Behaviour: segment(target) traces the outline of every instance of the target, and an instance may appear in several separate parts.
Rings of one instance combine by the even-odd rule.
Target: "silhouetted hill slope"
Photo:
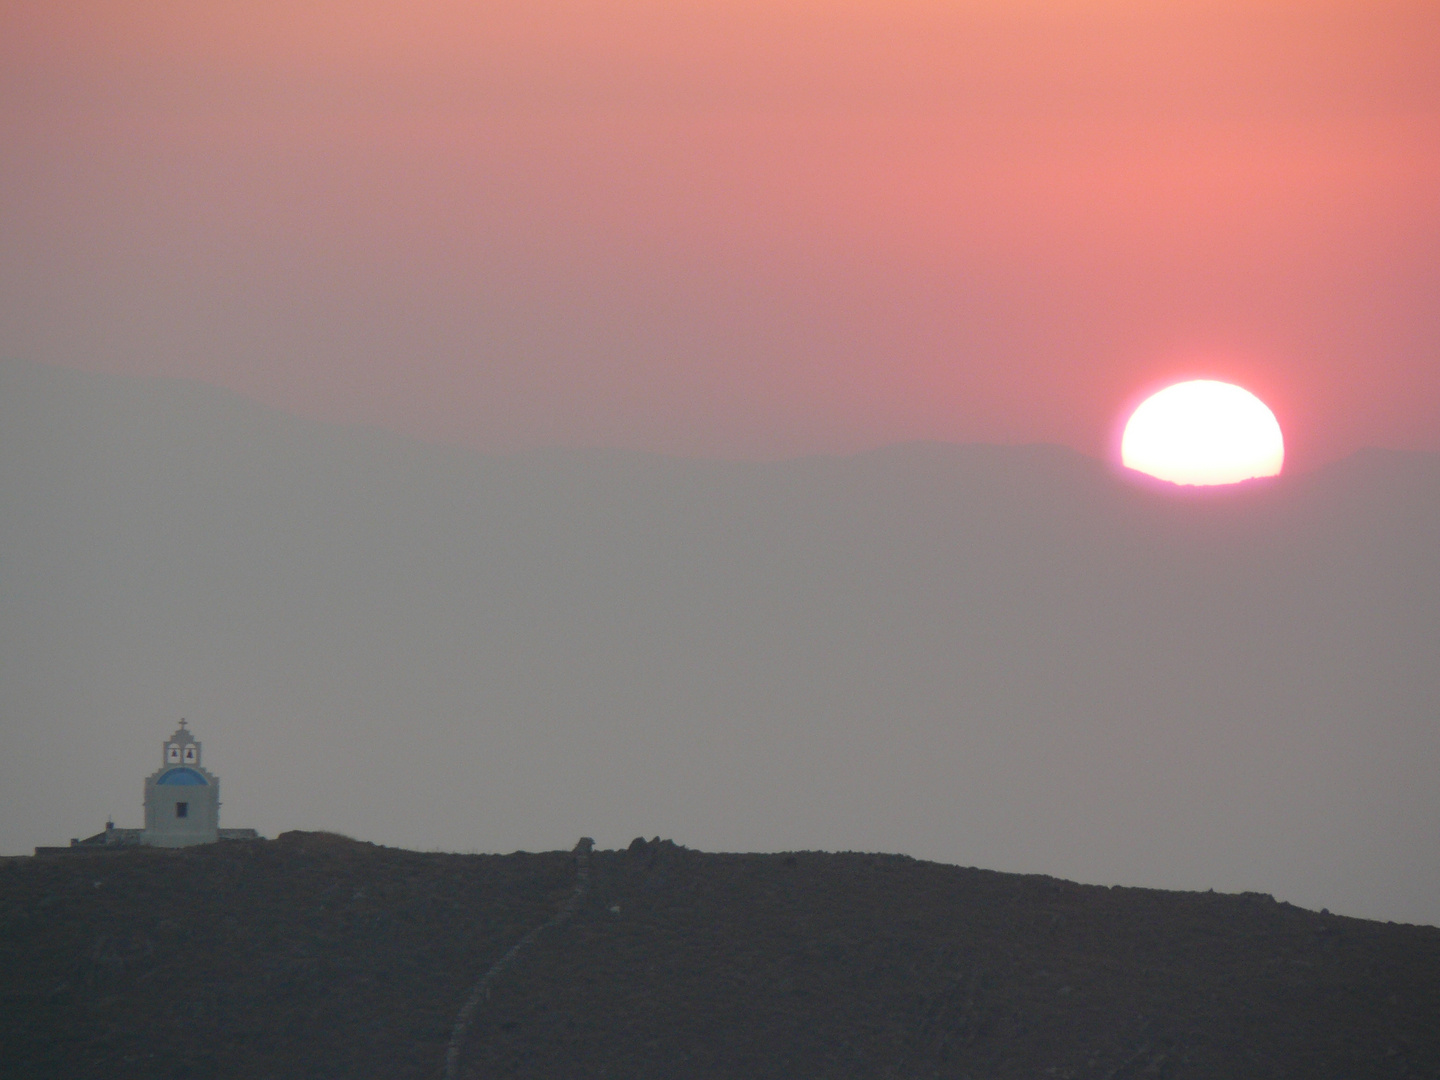
[[[1315,914],[1260,896],[1112,889],[865,854],[719,855],[639,840],[628,850],[593,854],[590,890],[576,918],[538,941],[500,980],[477,1014],[461,1060],[463,1076],[667,1078],[1046,1077],[1085,1078],[1436,1077],[1440,1068],[1440,930]],[[455,1015],[480,973],[569,894],[575,870],[570,854],[467,856],[402,852],[325,835],[292,833],[266,843],[7,860],[0,867],[0,1058],[7,1078],[437,1078]]]
[[[1318,471],[1189,498],[1131,487],[1097,462],[1059,447],[900,445],[850,457],[730,464],[589,451],[486,456],[297,419],[207,387],[0,363],[0,851],[17,853],[140,820],[141,778],[155,767],[159,740],[188,716],[223,782],[224,822],[270,833],[303,824],[411,847],[500,850],[558,848],[584,832],[608,846],[663,831],[690,846],[716,850],[869,849],[1096,882],[1264,891],[1317,908],[1440,924],[1440,663],[1440,457],[1371,451]]]

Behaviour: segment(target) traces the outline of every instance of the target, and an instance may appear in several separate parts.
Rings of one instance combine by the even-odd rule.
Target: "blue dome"
[[[200,786],[208,786],[208,781],[199,773],[192,769],[184,767],[177,767],[169,770],[161,775],[156,782],[159,785]]]

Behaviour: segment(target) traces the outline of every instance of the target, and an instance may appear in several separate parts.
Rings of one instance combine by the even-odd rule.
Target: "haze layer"
[[[1369,452],[1324,469],[1194,500],[1128,487],[1097,462],[1060,448],[910,445],[849,457],[732,465],[598,452],[488,457],[294,419],[209,388],[10,364],[0,368],[0,843],[8,853],[139,820],[142,781],[179,716],[189,717],[223,783],[225,824],[277,831],[318,826],[381,842],[462,850],[557,849],[589,834],[608,847],[658,833],[707,850],[868,849],[1108,883],[1260,891],[1349,913],[1439,923],[1440,678],[1432,653],[1440,628],[1440,467],[1433,456]]]

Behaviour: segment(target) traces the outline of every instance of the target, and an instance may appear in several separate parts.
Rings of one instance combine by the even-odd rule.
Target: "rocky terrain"
[[[727,855],[638,840],[628,850],[594,852],[589,887],[574,918],[535,940],[480,1002],[457,1063],[460,1077],[989,1078],[1440,1077],[1440,928],[1378,923],[1303,910],[1262,896],[1107,888],[866,854]],[[0,862],[0,1074],[7,1078],[440,1078],[457,1012],[483,973],[531,929],[551,918],[577,885],[574,854],[454,855],[393,850],[325,834],[289,833],[274,841],[11,859]]]

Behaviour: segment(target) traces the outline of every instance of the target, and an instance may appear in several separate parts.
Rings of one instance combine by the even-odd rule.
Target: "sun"
[[[1252,393],[1236,385],[1210,380],[1194,380],[1171,385],[1146,399],[1128,419],[1121,442],[1121,459],[1124,466],[1156,478],[1182,485],[1222,485],[1281,473],[1285,450],[1280,426],[1270,409]]]

